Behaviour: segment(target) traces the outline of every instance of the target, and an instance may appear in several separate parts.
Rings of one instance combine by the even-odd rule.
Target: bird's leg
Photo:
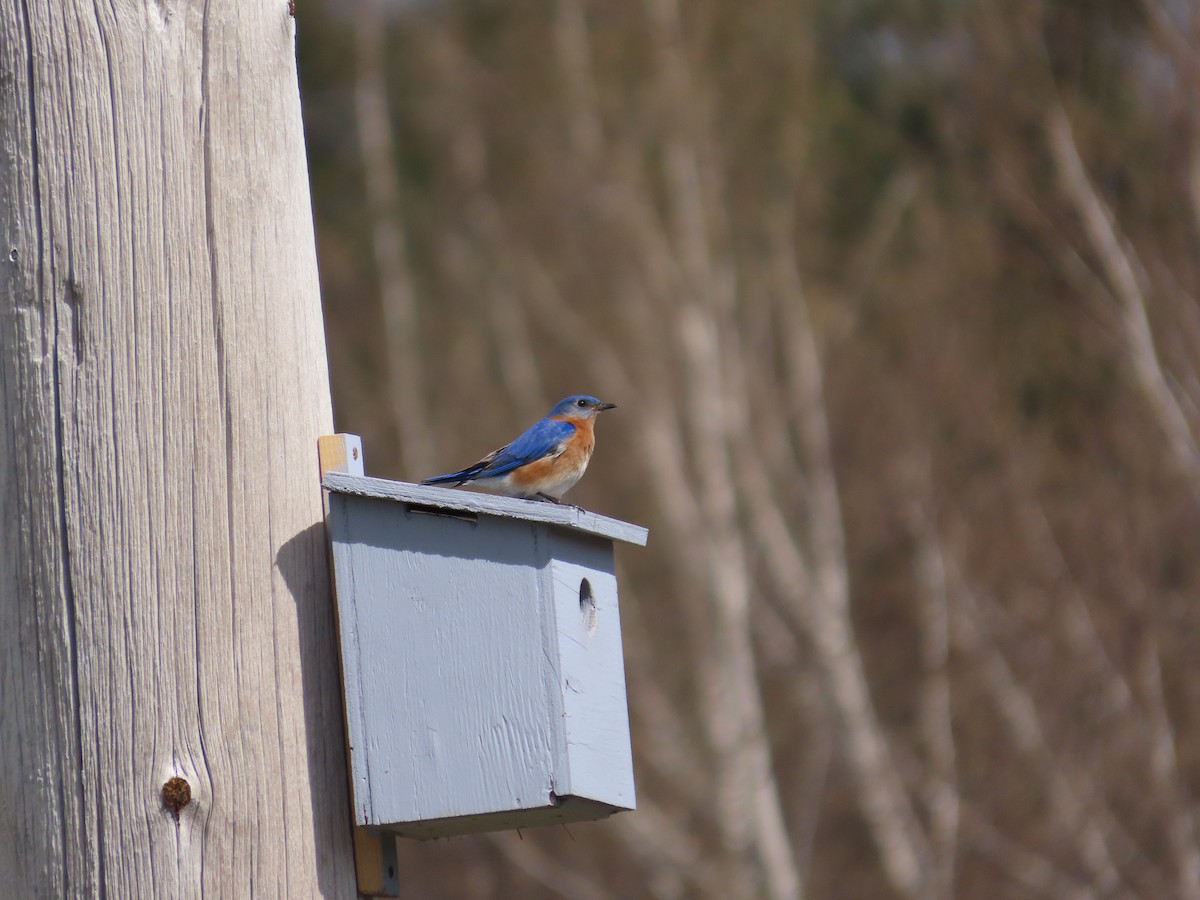
[[[582,512],[585,511],[581,506],[560,499],[541,492],[534,495],[536,498],[553,503],[560,506],[577,510]]]

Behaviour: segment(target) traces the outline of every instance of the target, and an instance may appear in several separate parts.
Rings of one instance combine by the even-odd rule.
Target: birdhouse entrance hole
[[[580,583],[579,596],[579,604],[585,627],[588,633],[593,633],[597,625],[597,606],[590,582],[587,578],[583,578]]]

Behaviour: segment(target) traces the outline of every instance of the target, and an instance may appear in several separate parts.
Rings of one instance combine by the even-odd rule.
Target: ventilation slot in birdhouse
[[[478,514],[470,511],[456,510],[439,507],[435,507],[409,503],[405,507],[410,514],[438,516],[445,518],[453,518],[474,523],[478,521]]]

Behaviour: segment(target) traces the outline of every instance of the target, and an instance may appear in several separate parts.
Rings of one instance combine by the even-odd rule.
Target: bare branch
[[[1098,895],[1096,890],[1066,872],[1050,860],[1023,847],[977,815],[968,807],[964,808],[963,824],[972,846],[998,862],[1001,871],[1039,896],[1052,900],[1094,900]]]
[[[919,719],[930,763],[924,791],[926,805],[929,811],[931,848],[936,866],[936,896],[953,898],[960,812],[960,796],[956,770],[956,748],[952,723],[950,689],[948,667],[950,622],[946,566],[942,544],[935,525],[918,509],[911,514],[918,541],[918,580],[920,589],[918,599],[922,632],[921,655],[923,666],[923,680],[919,704]]]
[[[614,820],[617,831],[631,852],[642,860],[650,874],[647,885],[655,895],[666,898],[725,895],[738,889],[732,886],[727,889],[721,888],[729,881],[729,873],[713,863],[691,830],[678,821],[678,817],[652,803],[639,798],[638,815],[618,817]]]
[[[772,255],[775,267],[777,307],[788,352],[788,395],[793,399],[789,421],[795,422],[806,457],[810,500],[806,521],[811,547],[811,561],[804,560],[777,505],[775,493],[763,475],[767,469],[749,441],[738,449],[744,464],[738,467],[743,489],[751,499],[750,527],[771,551],[764,558],[775,587],[804,626],[817,653],[843,737],[861,807],[879,849],[889,878],[897,889],[910,896],[923,896],[929,865],[929,847],[888,750],[886,738],[875,713],[849,614],[849,589],[839,495],[832,460],[823,393],[822,368],[795,262],[791,233],[784,218]]]
[[[977,665],[1017,748],[1037,764],[1037,774],[1044,780],[1050,801],[1050,810],[1063,835],[1073,841],[1095,884],[1106,894],[1120,893],[1122,888],[1120,876],[1114,863],[1114,852],[1064,770],[1054,759],[1043,731],[1033,699],[1020,684],[1000,650],[988,639],[979,608],[979,600],[952,563],[946,560],[955,598],[954,635]]]
[[[1055,106],[1048,117],[1047,126],[1050,146],[1067,195],[1075,207],[1092,247],[1121,305],[1123,333],[1136,376],[1144,394],[1166,435],[1177,464],[1191,478],[1195,489],[1200,492],[1200,451],[1191,428],[1161,364],[1148,318],[1144,271],[1132,247],[1119,233],[1115,219],[1088,176],[1077,148],[1069,120],[1062,106]]]
[[[757,679],[750,615],[751,584],[747,553],[739,525],[731,447],[739,428],[740,396],[729,378],[722,335],[723,315],[733,301],[730,285],[711,242],[709,216],[714,206],[707,201],[718,178],[702,162],[707,130],[684,122],[666,132],[664,160],[672,249],[681,263],[686,293],[677,305],[672,330],[683,341],[685,369],[681,386],[682,406],[706,413],[689,415],[684,422],[695,457],[694,477],[705,522],[707,570],[714,615],[711,655],[697,671],[704,701],[703,716],[719,760],[717,788],[718,824],[730,849],[752,849],[760,864],[768,894],[779,900],[800,896],[801,888],[772,765],[763,701]],[[678,8],[673,0],[649,0],[649,16],[662,96],[681,117],[686,109],[702,120],[704,104],[695,87],[683,50]]]
[[[1150,636],[1142,654],[1141,684],[1148,701],[1148,713],[1152,721],[1151,758],[1150,771],[1159,785],[1167,806],[1167,834],[1177,871],[1179,897],[1200,898],[1200,845],[1193,811],[1194,805],[1179,767],[1176,735],[1167,708],[1163,690],[1160,657],[1156,642]]]
[[[486,839],[509,861],[537,883],[566,900],[609,900],[613,895],[603,889],[599,883],[573,867],[561,864],[532,840],[524,840],[521,835],[510,832],[486,834]]]
[[[591,51],[586,12],[582,0],[558,0],[555,6],[554,34],[556,54],[566,93],[565,101],[572,145],[576,155],[585,160],[593,160],[599,152],[602,134],[591,61]]]

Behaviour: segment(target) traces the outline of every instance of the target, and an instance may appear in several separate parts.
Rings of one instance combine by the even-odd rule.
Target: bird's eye
[[[581,398],[576,401],[576,405],[581,408],[586,407],[587,401]]]

